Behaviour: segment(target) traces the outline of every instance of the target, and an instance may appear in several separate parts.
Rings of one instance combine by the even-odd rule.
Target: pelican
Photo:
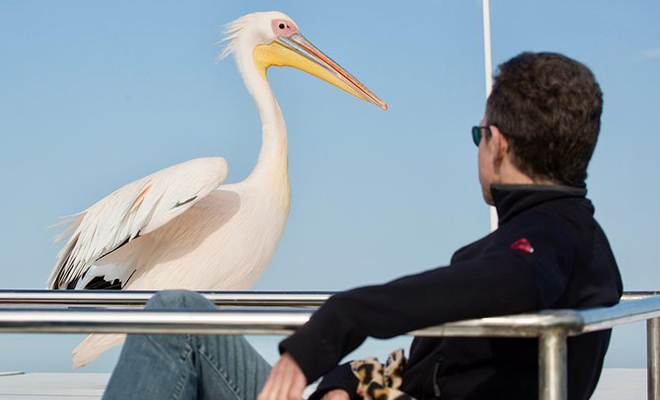
[[[281,12],[265,12],[246,15],[227,25],[224,41],[228,42],[220,58],[233,54],[242,78],[258,109],[262,125],[262,143],[257,163],[250,175],[239,183],[223,185],[229,169],[224,158],[203,158],[191,160],[159,171],[122,187],[85,210],[65,220],[70,225],[55,240],[70,237],[59,253],[47,285],[53,289],[114,289],[153,290],[183,288],[195,290],[241,290],[251,287],[262,273],[275,250],[283,230],[290,206],[287,133],[282,113],[267,79],[266,71],[271,66],[291,66],[316,76],[360,98],[387,110],[387,105],[344,69],[305,39],[292,19]],[[122,342],[124,335],[89,335],[74,351],[73,364],[80,367],[90,362],[104,351]]]

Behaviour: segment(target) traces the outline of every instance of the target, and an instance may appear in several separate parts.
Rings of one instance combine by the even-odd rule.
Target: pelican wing
[[[132,240],[159,228],[183,213],[222,184],[227,175],[228,169],[225,160],[221,158],[203,158],[192,160],[164,169],[146,177],[128,184],[117,190],[82,212],[74,215],[65,222],[69,222],[70,226],[54,240],[58,240],[70,234],[70,238],[58,255],[56,264],[47,282],[48,288],[74,288],[77,282],[96,261]]]

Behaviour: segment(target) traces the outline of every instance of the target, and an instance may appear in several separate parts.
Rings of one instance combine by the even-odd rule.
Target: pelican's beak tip
[[[381,108],[385,111],[387,111],[388,107],[387,103],[383,102],[381,106]]]

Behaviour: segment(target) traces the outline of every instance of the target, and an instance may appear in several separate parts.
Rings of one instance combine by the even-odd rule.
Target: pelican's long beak
[[[311,74],[332,84],[358,97],[376,105],[386,111],[388,105],[381,100],[352,75],[304,38],[301,34],[296,33],[290,36],[280,36],[270,44],[257,46],[254,50],[254,58],[264,77],[267,68],[272,65],[283,66],[291,66]]]

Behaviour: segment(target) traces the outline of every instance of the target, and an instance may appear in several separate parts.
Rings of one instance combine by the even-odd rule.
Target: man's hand
[[[321,400],[347,400],[351,399],[347,391],[343,389],[333,389],[329,391],[322,396]]]
[[[296,362],[288,353],[284,353],[278,362],[274,365],[266,382],[263,388],[257,397],[257,400],[301,400],[303,391],[307,384],[305,376]]]

